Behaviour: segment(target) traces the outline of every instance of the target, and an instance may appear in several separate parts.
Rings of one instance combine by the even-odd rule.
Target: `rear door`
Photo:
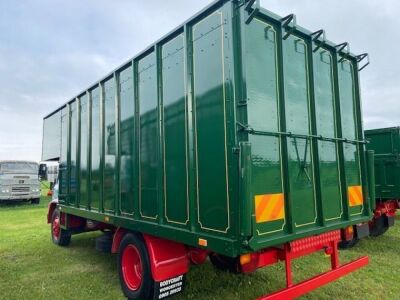
[[[364,196],[362,180],[362,157],[363,145],[360,141],[359,114],[356,74],[352,62],[338,55],[335,49],[324,45],[317,46],[309,36],[294,30],[283,38],[281,26],[268,18],[255,17],[245,28],[245,69],[247,120],[246,128],[251,149],[251,177],[250,184],[253,219],[253,234],[268,240],[272,236],[282,236],[293,233],[299,233],[339,223],[362,218],[364,211]]]

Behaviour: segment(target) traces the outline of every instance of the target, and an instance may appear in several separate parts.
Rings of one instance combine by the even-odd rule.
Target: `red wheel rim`
[[[60,235],[60,221],[59,216],[56,216],[53,221],[52,228],[53,238],[56,240],[58,240]]]
[[[124,250],[122,256],[122,272],[124,280],[128,288],[135,291],[139,289],[142,283],[142,272],[143,272],[141,259],[140,254],[138,250],[134,245],[130,244]]]

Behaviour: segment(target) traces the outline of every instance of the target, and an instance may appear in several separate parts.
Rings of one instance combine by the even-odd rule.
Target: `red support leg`
[[[332,249],[331,258],[331,267],[333,271],[339,267],[339,258],[337,241],[333,241],[331,244]]]
[[[362,257],[358,259],[347,264],[340,266],[336,269],[323,273],[312,278],[296,284],[289,288],[284,289],[268,295],[258,298],[258,300],[281,300],[294,299],[303,295],[318,288],[342,277],[368,264],[368,257]]]
[[[290,300],[294,299],[331,282],[356,270],[368,264],[368,257],[362,257],[344,265],[339,265],[339,255],[337,246],[340,239],[340,230],[334,231],[323,234],[298,240],[284,245],[283,249],[281,248],[275,248],[278,252],[278,260],[285,260],[286,282],[286,288],[271,294],[259,298],[258,300]],[[331,270],[299,283],[293,283],[291,264],[292,260],[318,251],[323,251],[324,249],[326,254],[331,256]]]
[[[284,256],[285,262],[286,280],[286,285],[287,287],[291,287],[293,284],[292,274],[291,263],[290,251],[289,246],[290,248],[289,244],[285,244],[285,250]]]

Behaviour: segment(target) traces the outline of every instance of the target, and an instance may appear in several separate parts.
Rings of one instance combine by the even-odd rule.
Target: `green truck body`
[[[135,57],[78,95],[44,119],[43,160],[60,159],[59,208],[62,212],[171,240],[195,247],[202,246],[211,251],[233,257],[302,238],[368,221],[371,217],[371,203],[367,177],[368,162],[363,134],[359,85],[359,58],[347,51],[344,45],[337,45],[325,40],[323,32],[313,33],[299,26],[290,18],[285,20],[262,8],[249,10],[238,2],[221,0],[215,2]]]
[[[368,142],[367,149],[375,151],[375,176],[376,184],[375,186],[376,198],[381,200],[400,199],[400,127],[391,127],[393,128],[388,128],[368,130],[365,131],[365,136]]]

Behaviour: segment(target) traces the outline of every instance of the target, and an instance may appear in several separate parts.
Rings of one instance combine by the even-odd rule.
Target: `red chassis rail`
[[[298,240],[285,244],[283,248],[271,248],[259,253],[248,254],[249,257],[241,256],[242,271],[246,273],[251,272],[258,268],[273,264],[279,261],[285,261],[286,277],[286,288],[265,296],[260,297],[258,300],[272,300],[293,299],[301,296],[352,272],[368,264],[369,258],[365,256],[344,265],[340,265],[337,245],[341,237],[340,230],[338,230],[307,238]],[[328,255],[330,255],[331,261],[331,270],[296,284],[293,283],[292,274],[292,260],[322,250]]]

